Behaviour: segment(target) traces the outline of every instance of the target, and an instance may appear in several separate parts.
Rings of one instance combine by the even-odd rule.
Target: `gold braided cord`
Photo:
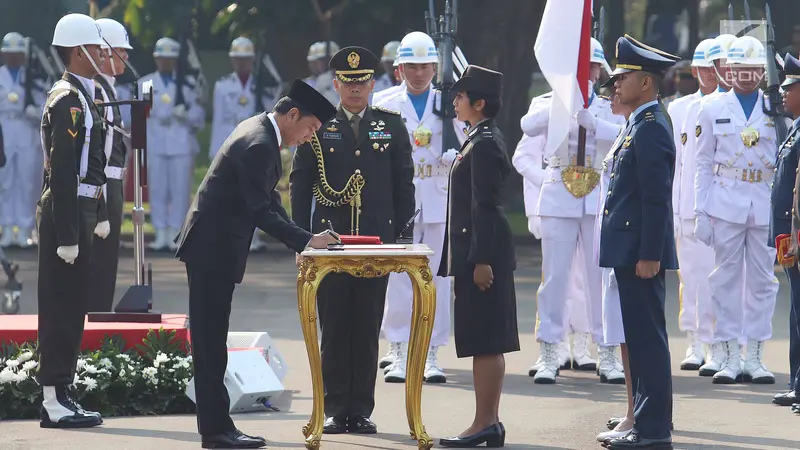
[[[312,149],[316,157],[319,176],[319,181],[313,185],[313,194],[315,198],[321,205],[332,208],[347,205],[354,207],[360,208],[361,204],[361,192],[365,182],[364,178],[358,170],[351,176],[342,190],[338,191],[331,187],[327,179],[325,170],[323,153],[320,142],[316,133],[314,133],[311,142]],[[333,197],[333,199],[326,196],[327,195]]]

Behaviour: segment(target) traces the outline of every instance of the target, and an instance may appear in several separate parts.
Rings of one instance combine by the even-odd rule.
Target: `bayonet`
[[[748,0],[744,0],[744,8],[745,20],[749,21],[751,20],[749,2],[748,4]]]
[[[765,6],[767,31],[766,34],[767,40],[765,48],[766,52],[766,66],[767,88],[764,97],[764,113],[773,118],[776,133],[777,143],[782,143],[788,133],[787,126],[784,119],[786,115],[783,106],[779,90],[780,83],[779,70],[777,66],[774,27],[771,14],[771,9],[768,1]]]

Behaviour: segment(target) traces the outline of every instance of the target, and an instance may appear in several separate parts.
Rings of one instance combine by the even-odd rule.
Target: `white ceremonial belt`
[[[83,183],[80,183],[78,187],[78,196],[89,198],[95,198],[95,199],[99,198],[102,193],[102,187]]]
[[[118,180],[123,180],[124,168],[120,167],[108,166],[105,169],[105,174],[107,178],[117,179]]]
[[[726,167],[720,164],[715,164],[713,172],[717,175],[734,180],[752,183],[771,182],[773,178],[773,172],[765,169],[750,169],[730,167]]]
[[[547,159],[547,163],[549,167],[557,168],[577,165],[577,156],[573,156],[569,158],[564,158],[556,156],[553,156]],[[588,167],[592,167],[592,157],[588,155],[585,157],[585,161],[584,165]]]
[[[436,177],[449,177],[449,169],[447,166],[438,164],[434,165],[428,164],[415,164],[415,178],[423,179],[427,178]]]

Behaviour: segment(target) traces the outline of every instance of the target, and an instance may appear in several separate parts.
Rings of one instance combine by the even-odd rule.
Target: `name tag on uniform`
[[[324,132],[323,134],[323,138],[326,139],[330,139],[334,140],[338,139],[338,140],[342,139],[342,134],[340,133],[328,132]]]
[[[716,118],[715,123],[720,124],[724,124],[732,122],[730,118],[726,118],[724,119],[717,119]]]
[[[374,132],[369,132],[369,137],[370,139],[381,140],[389,140],[392,138],[391,133],[388,133],[380,131],[372,131]]]

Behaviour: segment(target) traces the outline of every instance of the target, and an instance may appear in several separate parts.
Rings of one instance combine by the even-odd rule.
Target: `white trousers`
[[[193,157],[189,155],[173,155],[169,156],[155,155],[148,155],[147,179],[151,222],[155,229],[171,228],[179,230],[182,225],[189,207],[191,183],[191,174],[193,166]]]
[[[389,276],[382,328],[383,336],[391,342],[408,342],[410,334],[410,329],[413,299],[413,289],[408,275],[404,273],[393,273]],[[447,344],[450,335],[451,281],[449,277],[434,276],[434,283],[436,290],[436,311],[430,346],[442,346]],[[429,265],[433,275],[438,272],[444,241],[446,223],[416,223],[414,227],[414,242],[426,244],[435,252],[429,259]]]
[[[714,250],[693,236],[680,236],[678,240],[677,250],[680,270],[678,272],[680,279],[679,297],[680,301],[679,324],[679,329],[685,332],[689,331],[697,333],[698,338],[702,343],[709,344],[713,343],[714,333],[714,317],[709,277],[714,268]],[[691,230],[694,225],[694,221],[683,219],[682,230]]]
[[[602,282],[603,296],[602,301],[603,331],[604,345],[613,346],[625,343],[624,330],[622,320],[621,306],[617,282],[613,268],[601,268],[602,272]]]
[[[713,302],[713,311],[716,322],[714,336],[714,342],[720,342],[742,338],[762,341],[770,339],[772,335],[772,321],[779,284],[774,272],[775,249],[768,246],[768,226],[754,226],[754,217],[752,209],[746,224],[735,224],[716,218],[712,218],[714,251],[716,267],[711,273],[709,279]],[[745,274],[743,284],[742,279],[743,269]]]
[[[542,280],[537,293],[537,313],[538,317],[536,333],[537,340],[541,342],[554,343],[560,342],[565,334],[570,286],[575,280],[571,273],[575,271],[583,274],[588,301],[588,308],[575,307],[576,311],[587,311],[589,326],[593,338],[596,343],[603,343],[602,307],[601,309],[602,291],[601,269],[594,259],[594,238],[595,216],[585,216],[581,218],[564,218],[542,217],[541,229],[542,239]],[[577,248],[581,248],[578,255],[582,260],[582,264],[574,264]]]
[[[35,218],[36,204],[41,194],[42,188],[43,165],[41,161],[42,154],[40,149],[32,148],[10,150],[6,148],[7,161],[5,166],[0,169],[0,217],[1,225],[5,227],[11,227],[15,226],[26,229],[31,230],[35,227]]]

